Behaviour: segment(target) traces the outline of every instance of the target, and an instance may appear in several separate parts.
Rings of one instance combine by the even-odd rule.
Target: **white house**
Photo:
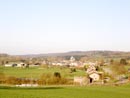
[[[86,73],[89,74],[96,72],[96,70],[95,66],[90,65],[87,69]]]
[[[25,67],[27,64],[20,62],[22,63],[17,63],[17,66],[15,67]]]
[[[74,62],[73,62],[69,64],[70,66],[77,67],[78,65],[78,63]]]
[[[26,64],[21,62],[19,63],[10,63],[3,65],[6,67],[26,67],[28,65]]]
[[[74,62],[75,60],[75,59],[72,55],[70,58],[70,62]]]
[[[91,65],[90,65],[87,70],[86,73],[87,73],[89,78],[90,78],[90,83],[92,83],[94,81],[98,81],[103,79],[103,72],[100,72],[96,71],[96,70],[95,66]]]
[[[96,81],[100,80],[100,75],[98,73],[94,72],[95,73],[92,73],[88,76],[94,80],[92,81]]]
[[[12,64],[10,63],[6,64],[3,66],[8,67],[12,67]]]

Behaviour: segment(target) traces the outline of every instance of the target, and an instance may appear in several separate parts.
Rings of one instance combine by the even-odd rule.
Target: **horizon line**
[[[19,54],[15,54],[11,53],[13,54],[4,52],[3,53],[1,52],[0,54],[5,54],[14,56],[25,55],[35,55],[48,54],[52,54],[63,53],[76,52],[90,52],[99,51],[103,51],[108,52],[106,51],[110,52],[108,51],[113,52],[130,52],[130,51],[122,50],[77,50],[73,51],[69,51],[57,52],[53,52],[39,53],[33,53]]]

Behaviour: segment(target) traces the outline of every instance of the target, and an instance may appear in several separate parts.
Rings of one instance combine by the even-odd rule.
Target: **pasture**
[[[24,88],[8,87],[0,87],[0,98],[130,98],[130,85],[126,85],[128,86],[121,86],[117,87],[113,86],[91,86],[77,87],[79,86],[72,87],[74,86],[68,87],[55,86],[53,87],[47,87],[31,88]]]
[[[67,86],[49,86],[35,87],[36,88],[32,87],[29,88],[25,87],[14,87],[4,86],[0,86],[0,98],[130,98],[130,84],[126,84],[128,85],[116,86],[100,86],[102,85],[96,86],[92,85],[84,86],[71,86],[73,85]],[[69,68],[63,68],[57,67],[49,68],[39,67],[21,68],[13,67],[15,68],[9,67],[0,67],[0,72],[1,72],[8,76],[23,77],[29,77],[38,78],[44,73],[49,73],[60,72],[62,76],[69,78],[73,78],[75,76],[84,76],[86,75],[85,71],[77,69],[76,72],[71,73]]]
[[[76,76],[85,76],[86,75],[85,71],[81,70],[78,70],[77,68],[76,72],[71,73],[69,68],[54,67],[49,68],[43,67],[35,67],[25,68],[11,67],[0,67],[0,72],[1,72],[8,76],[22,77],[26,77],[31,78],[29,77],[34,78],[39,78],[43,73],[47,73],[52,74],[55,72],[60,72],[63,77],[70,78]]]

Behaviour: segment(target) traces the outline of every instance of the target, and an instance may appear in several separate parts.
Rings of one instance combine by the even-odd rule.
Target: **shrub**
[[[63,78],[59,72],[54,72],[54,74],[43,74],[40,78],[37,83],[40,85],[54,85],[63,84],[67,84],[68,82],[69,81],[65,78]]]
[[[61,74],[59,72],[55,72],[54,75],[54,77],[59,78],[61,78]]]
[[[48,84],[49,80],[50,80],[51,74],[42,74],[39,80],[38,81],[39,86],[40,85],[44,85]]]
[[[11,77],[7,77],[5,81],[7,85],[8,84],[14,84],[12,85],[17,84],[17,83],[16,79],[17,81],[16,77],[10,76]]]
[[[72,74],[73,71],[74,72],[76,72],[76,68],[72,68],[70,69]]]
[[[126,59],[121,59],[120,62],[121,65],[127,65],[127,63]]]
[[[20,79],[22,84],[28,84],[32,83],[32,80],[28,78],[22,78]]]
[[[3,84],[5,82],[5,78],[6,78],[4,73],[0,73],[0,84]]]
[[[127,72],[125,68],[123,67],[125,66],[116,65],[112,65],[112,70],[116,73],[114,74],[120,75],[121,74],[125,74]]]

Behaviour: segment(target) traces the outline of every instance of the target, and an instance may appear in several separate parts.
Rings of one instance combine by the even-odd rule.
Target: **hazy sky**
[[[19,54],[45,53],[60,52],[65,52],[74,50],[81,50],[85,51],[90,50],[113,50],[130,51],[130,0],[0,0],[0,53]]]

